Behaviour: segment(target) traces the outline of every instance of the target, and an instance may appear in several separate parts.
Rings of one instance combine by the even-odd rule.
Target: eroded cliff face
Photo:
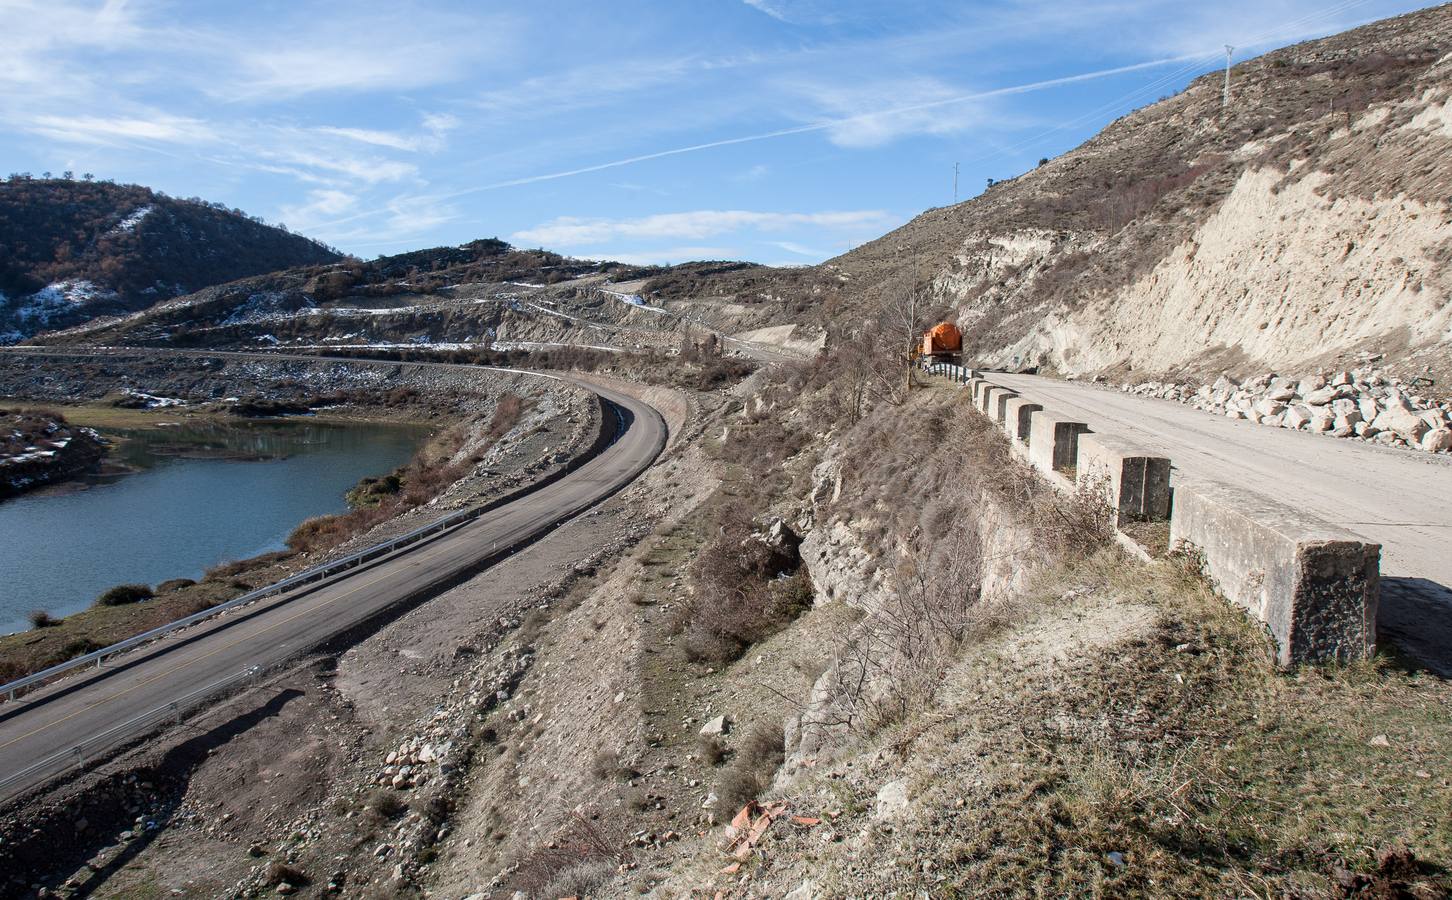
[[[1336,176],[1320,171],[1288,176],[1272,169],[1247,170],[1215,213],[1144,276],[1079,308],[1051,307],[1020,339],[986,355],[988,363],[1013,366],[1047,361],[1068,374],[1128,369],[1153,373],[1227,369],[1245,375],[1253,369],[1310,368],[1359,351],[1400,356],[1408,362],[1443,352],[1452,340],[1452,275],[1446,258],[1452,241],[1452,212],[1446,203],[1426,203],[1402,194],[1373,199],[1335,195]],[[1001,250],[1046,243],[1036,235],[991,239],[991,246]],[[965,300],[970,318],[973,305],[948,277],[939,286]],[[1015,255],[1005,252],[984,267],[1011,265]],[[1077,242],[1064,240],[1049,251],[1063,252]]]
[[[1055,556],[1024,512],[982,488],[969,491],[976,498],[952,532],[933,536],[932,541],[947,546],[954,560],[940,573],[945,583],[916,583],[914,552],[895,535],[890,522],[853,513],[853,496],[843,497],[843,468],[850,456],[850,441],[838,443],[814,471],[810,507],[798,523],[808,525],[800,551],[819,603],[839,603],[852,607],[861,618],[839,652],[813,685],[805,702],[786,724],[787,754],[780,778],[786,779],[835,755],[860,727],[871,725],[885,703],[897,703],[907,671],[918,664],[907,657],[925,650],[912,630],[920,624],[937,628],[935,623],[913,621],[928,610],[921,594],[960,591],[975,616],[1006,608],[1023,595],[1034,575]]]

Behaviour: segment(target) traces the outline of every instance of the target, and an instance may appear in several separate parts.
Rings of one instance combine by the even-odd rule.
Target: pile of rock
[[[1452,400],[1437,400],[1421,395],[1416,384],[1409,384],[1378,370],[1355,369],[1294,379],[1283,375],[1265,374],[1240,382],[1223,375],[1212,384],[1197,387],[1180,383],[1151,382],[1120,387],[1123,392],[1174,400],[1232,418],[1268,425],[1433,452],[1452,452]]]

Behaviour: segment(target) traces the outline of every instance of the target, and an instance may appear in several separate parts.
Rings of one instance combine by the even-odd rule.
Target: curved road
[[[621,433],[601,454],[566,477],[461,526],[331,580],[214,619],[108,661],[105,669],[90,669],[54,683],[15,702],[0,704],[0,780],[125,722],[172,703],[203,686],[222,681],[255,665],[265,668],[304,653],[360,625],[403,600],[428,594],[477,572],[495,553],[534,540],[625,486],[652,464],[665,445],[666,426],[655,409],[628,395],[565,378],[602,396],[620,411]],[[55,771],[49,767],[0,787],[0,801],[44,783]],[[118,734],[116,745],[135,737]],[[90,755],[105,748],[87,748]]]
[[[1382,598],[1377,630],[1443,676],[1452,676],[1452,457],[1391,448],[1233,420],[1171,401],[1128,394],[1098,386],[1036,376],[984,373],[987,381],[1017,391],[1050,409],[1088,423],[1091,430],[1120,436],[1171,458],[1173,483],[1181,478],[1215,480],[1243,487],[1310,513],[1381,544]]]

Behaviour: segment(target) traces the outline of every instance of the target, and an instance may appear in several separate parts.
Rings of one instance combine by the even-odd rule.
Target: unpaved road
[[[1172,481],[1187,479],[1216,480],[1252,490],[1308,512],[1381,544],[1383,587],[1378,630],[1442,674],[1452,676],[1452,457],[1393,449],[1228,419],[1171,401],[1126,394],[1096,386],[1032,376],[989,373],[988,381],[1018,391],[1052,410],[1075,415],[1095,431],[1117,435],[1163,453],[1173,461]]]
[[[664,447],[666,426],[654,408],[623,394],[593,385],[592,389],[626,412],[616,442],[572,474],[468,524],[306,592],[263,602],[249,612],[224,616],[110,661],[106,668],[64,679],[17,702],[0,705],[0,780],[147,712],[161,708],[201,686],[215,683],[255,665],[267,667],[307,651],[355,627],[403,599],[424,594],[467,575],[495,551],[542,535],[564,520],[609,496],[649,466]],[[0,797],[13,796],[44,781],[53,773],[47,769],[0,786]]]

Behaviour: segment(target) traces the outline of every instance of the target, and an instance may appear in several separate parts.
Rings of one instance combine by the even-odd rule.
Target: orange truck
[[[962,335],[958,328],[951,323],[944,322],[934,326],[923,335],[920,356],[934,362],[960,363],[961,359],[962,343]]]

